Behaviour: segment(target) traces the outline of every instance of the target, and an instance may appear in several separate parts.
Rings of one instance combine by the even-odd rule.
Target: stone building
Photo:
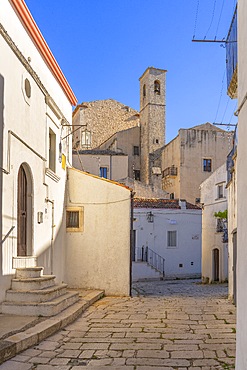
[[[113,99],[105,99],[107,100],[102,100],[87,102],[77,105],[73,113],[72,121],[74,134],[73,135],[73,148],[81,150],[90,149],[94,149],[98,147],[116,132],[139,126],[139,112]]]
[[[162,149],[162,188],[169,193],[171,198],[176,198],[185,199],[192,203],[200,203],[200,193],[199,186],[207,178],[219,167],[226,162],[227,156],[231,149],[233,133],[220,129],[209,123],[206,123],[201,125],[193,127],[189,129],[180,129],[178,135]]]
[[[140,113],[133,109],[112,99],[83,103],[77,106],[73,114],[73,144],[74,150],[84,150],[91,149],[110,150],[123,153],[128,155],[128,177],[152,186],[161,189],[161,170],[159,166],[155,165],[153,160],[155,153],[165,144],[165,121],[166,91],[165,87],[166,77],[166,70],[149,67],[140,78]]]

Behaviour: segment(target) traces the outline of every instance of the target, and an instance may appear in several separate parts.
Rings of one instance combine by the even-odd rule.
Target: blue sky
[[[192,42],[193,36],[197,39],[221,39],[227,35],[237,0],[86,0],[25,0],[36,22],[71,86],[79,102],[112,98],[139,111],[139,78],[148,66],[167,69],[167,90],[166,143],[174,138],[180,128],[187,128],[207,122],[237,123],[233,113],[236,108],[236,100],[232,101],[226,94],[225,49],[220,43],[200,43]]]

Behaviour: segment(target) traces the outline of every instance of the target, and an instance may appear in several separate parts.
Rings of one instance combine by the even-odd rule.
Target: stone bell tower
[[[165,127],[166,97],[166,70],[154,68],[155,67],[148,67],[140,78],[140,114],[141,136],[141,181],[147,184],[154,184],[152,179],[153,175],[161,177],[161,173],[154,174],[154,172],[159,172],[158,168],[155,166],[154,162],[155,152],[165,144]]]

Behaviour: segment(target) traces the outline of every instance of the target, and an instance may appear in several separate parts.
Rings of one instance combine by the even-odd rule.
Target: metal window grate
[[[79,222],[79,211],[66,211],[66,227],[69,228],[79,228],[80,223]]]

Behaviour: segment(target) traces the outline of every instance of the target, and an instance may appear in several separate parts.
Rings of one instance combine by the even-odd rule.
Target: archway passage
[[[27,256],[27,177],[23,165],[21,165],[18,174],[18,185],[17,208],[17,225],[18,229],[17,234],[17,256]]]
[[[219,281],[219,249],[215,248],[213,251],[213,281]]]

